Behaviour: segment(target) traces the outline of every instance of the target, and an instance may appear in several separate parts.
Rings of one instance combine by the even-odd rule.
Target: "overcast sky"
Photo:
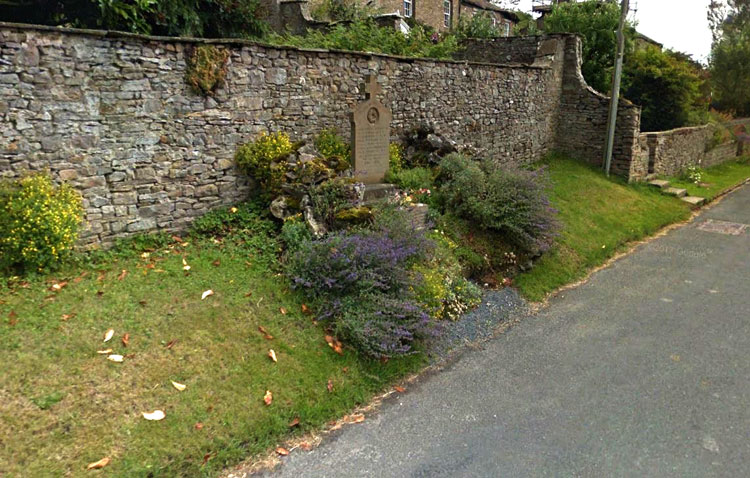
[[[693,55],[694,59],[705,62],[710,51],[711,41],[711,35],[706,16],[707,6],[710,0],[631,0],[631,8],[637,7],[636,19],[638,23],[638,30],[647,36],[661,43],[666,47]],[[521,0],[520,8],[524,11],[531,11],[531,0]]]

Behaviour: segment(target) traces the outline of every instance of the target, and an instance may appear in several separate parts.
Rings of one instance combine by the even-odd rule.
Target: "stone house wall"
[[[425,122],[439,133],[498,161],[521,163],[537,160],[556,147],[563,76],[563,47],[559,40],[546,60],[530,65],[507,65],[403,58],[360,53],[273,47],[251,42],[145,37],[120,33],[0,24],[0,177],[15,178],[33,171],[50,171],[55,180],[68,181],[83,194],[87,225],[80,240],[87,246],[154,229],[178,230],[211,209],[245,199],[251,187],[236,169],[233,158],[237,145],[254,139],[263,131],[286,131],[295,139],[309,140],[323,128],[334,128],[348,138],[350,110],[363,96],[359,87],[367,74],[376,74],[384,92],[380,100],[393,111],[392,139]],[[211,99],[193,94],[185,83],[186,54],[197,44],[208,43],[230,51],[226,84]]]

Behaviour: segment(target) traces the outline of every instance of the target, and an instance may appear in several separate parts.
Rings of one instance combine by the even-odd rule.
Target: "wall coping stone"
[[[73,28],[67,27],[5,22],[0,22],[0,28],[13,29],[25,31],[37,31],[54,32],[102,38],[135,40],[168,43],[181,43],[223,45],[257,46],[265,48],[289,51],[320,53],[346,54],[369,58],[381,58],[398,60],[402,62],[464,65],[471,66],[490,66],[500,68],[536,70],[548,70],[552,67],[545,65],[536,65],[520,63],[496,63],[414,57],[409,57],[371,52],[367,52],[333,49],[303,48],[285,45],[277,45],[251,40],[232,38],[204,38],[159,36],[140,34],[118,31]],[[561,37],[576,37],[579,35],[567,34],[554,34]]]

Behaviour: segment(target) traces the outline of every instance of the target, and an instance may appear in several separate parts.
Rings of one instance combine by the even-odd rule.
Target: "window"
[[[503,22],[503,28],[502,26],[503,35],[506,37],[510,36],[510,26],[511,26],[509,22]]]
[[[404,16],[407,17],[412,17],[413,13],[413,0],[404,0]]]
[[[452,1],[450,0],[444,0],[443,4],[444,6],[444,26],[449,28],[451,27],[452,11]]]

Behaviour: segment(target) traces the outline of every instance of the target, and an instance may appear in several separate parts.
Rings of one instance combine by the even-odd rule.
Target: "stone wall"
[[[741,149],[734,139],[718,145],[713,145],[712,140],[715,129],[709,125],[682,128],[661,132],[641,133],[640,142],[643,148],[641,160],[646,162],[648,173],[666,176],[677,176],[691,166],[709,167],[737,157],[740,153]]]
[[[507,65],[410,59],[371,54],[272,47],[251,42],[144,37],[120,33],[0,24],[0,177],[18,177],[30,171],[49,170],[55,179],[68,181],[82,193],[86,210],[86,228],[82,237],[83,244],[94,244],[152,229],[178,230],[213,207],[234,203],[246,197],[250,186],[234,167],[233,156],[237,145],[254,139],[263,131],[285,130],[296,139],[308,140],[324,128],[334,128],[348,138],[350,110],[363,96],[358,89],[366,74],[377,74],[384,91],[381,101],[393,110],[392,139],[423,122],[432,125],[439,134],[475,148],[499,161],[524,162],[536,160],[557,147],[563,73],[563,41],[546,44],[551,53],[533,65]],[[211,43],[230,52],[226,85],[209,99],[191,93],[185,82],[186,54],[199,43]]]
[[[541,42],[545,39],[558,37],[554,35],[547,36],[530,36],[512,37],[492,39],[469,39],[462,44],[463,49],[453,56],[457,59],[470,59],[474,61],[479,61],[491,63],[503,62],[504,63],[511,63],[530,64],[534,63]]]

